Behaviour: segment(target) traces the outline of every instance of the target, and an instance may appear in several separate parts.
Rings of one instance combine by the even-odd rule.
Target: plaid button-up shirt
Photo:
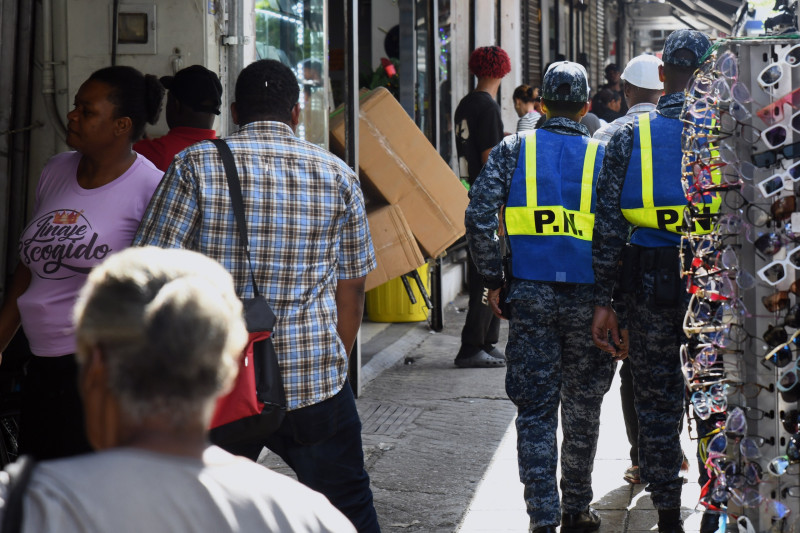
[[[242,188],[255,281],[278,317],[273,340],[279,358],[289,411],[321,402],[340,391],[347,376],[347,354],[337,333],[336,280],[363,277],[376,266],[360,185],[355,174],[344,162],[317,146],[296,137],[287,125],[277,122],[253,122],[226,139],[234,155]],[[135,238],[134,245],[193,249],[220,262],[232,275],[240,298],[252,298],[253,289],[245,254],[240,244],[223,165],[215,146],[207,141],[191,146],[176,156],[152,199]]]

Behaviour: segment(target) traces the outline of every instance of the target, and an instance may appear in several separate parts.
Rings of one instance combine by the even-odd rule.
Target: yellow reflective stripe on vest
[[[505,207],[505,221],[509,235],[532,235],[553,236],[557,235],[574,237],[583,240],[591,240],[594,223],[594,214],[590,213],[565,209],[563,206],[532,206],[518,207]]]
[[[525,137],[526,193],[526,206],[506,207],[504,216],[508,235],[558,235],[569,236],[584,240],[591,240],[594,223],[594,215],[591,211],[593,188],[594,169],[599,142],[595,140],[590,140],[586,151],[582,173],[580,207],[578,211],[566,209],[562,206],[538,206],[535,133]]]
[[[597,151],[599,145],[599,141],[592,139],[589,143],[584,161],[582,180],[580,210],[582,212],[591,212],[591,205],[593,190],[593,183],[594,169]]]
[[[538,203],[537,195],[536,156],[536,136],[535,132],[525,137],[526,152],[525,156],[526,182],[526,205],[535,207]]]
[[[682,205],[679,206],[663,206],[647,208],[621,209],[624,218],[634,225],[640,227],[656,228],[674,233],[682,233],[682,214],[686,206]]]
[[[645,209],[654,207],[653,177],[652,156],[652,145],[650,129],[650,113],[639,115],[639,126],[640,148],[642,171],[642,196],[643,206]]]

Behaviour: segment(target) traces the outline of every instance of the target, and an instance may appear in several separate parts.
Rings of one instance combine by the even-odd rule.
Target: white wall
[[[62,123],[66,123],[66,114],[71,108],[74,97],[81,85],[93,71],[111,64],[112,2],[94,0],[90,1],[42,0],[52,6],[53,45],[56,81],[55,86],[56,113]],[[204,0],[159,0],[155,2],[120,2],[121,6],[132,4],[156,4],[156,54],[117,54],[117,64],[133,66],[145,73],[161,76],[173,74],[173,67],[180,68],[194,64],[201,64],[220,73],[222,55],[219,51],[219,36],[224,26],[221,16],[213,12],[217,3]],[[53,119],[45,111],[45,98],[42,94],[42,37],[41,30],[36,38],[33,111],[34,117],[44,123],[44,127],[32,132],[30,179],[35,184],[41,169],[49,157],[68,148],[56,132]],[[157,126],[148,126],[148,135],[158,136],[168,131],[162,112],[162,119]],[[226,121],[218,119],[215,128],[221,130]],[[42,28],[41,10],[37,10],[40,18],[37,28]]]
[[[513,95],[514,89],[522,83],[523,70],[521,38],[522,29],[520,0],[502,0],[501,5],[501,41],[500,45],[509,55],[511,62],[511,71],[503,80],[500,90],[500,101],[503,119],[506,133],[515,133],[518,116],[514,109]]]

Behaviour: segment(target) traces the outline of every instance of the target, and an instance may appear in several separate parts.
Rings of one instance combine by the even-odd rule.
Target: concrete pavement
[[[516,465],[515,409],[504,393],[505,369],[457,369],[452,363],[459,346],[467,298],[462,294],[445,309],[445,330],[433,334],[425,323],[385,324],[365,322],[362,328],[363,376],[368,381],[356,403],[362,418],[365,455],[381,527],[384,532],[526,533],[528,522]],[[594,466],[594,507],[599,510],[603,521],[601,532],[615,533],[653,531],[658,517],[641,486],[630,486],[621,477],[629,463],[627,442],[619,404],[618,383],[616,379],[604,402],[599,446]],[[686,532],[698,532],[700,515],[693,513],[700,489],[694,481],[684,485],[683,500]],[[290,470],[271,454],[264,454],[260,462],[291,475]],[[693,443],[685,436],[684,451],[693,458]],[[503,324],[500,347],[504,347],[508,328]],[[693,464],[688,478],[697,480],[696,468]]]

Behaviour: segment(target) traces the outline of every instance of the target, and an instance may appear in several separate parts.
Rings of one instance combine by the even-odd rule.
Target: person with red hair
[[[511,71],[510,57],[502,48],[494,46],[476,48],[469,58],[469,70],[477,79],[476,87],[459,102],[454,115],[454,124],[459,165],[459,175],[468,190],[487,161],[490,151],[505,137],[500,107],[496,99],[502,78]],[[495,345],[499,339],[500,322],[488,305],[488,291],[468,252],[467,258],[469,302],[467,315],[461,337],[461,346],[455,360],[455,365],[462,368],[505,367],[505,356]]]

